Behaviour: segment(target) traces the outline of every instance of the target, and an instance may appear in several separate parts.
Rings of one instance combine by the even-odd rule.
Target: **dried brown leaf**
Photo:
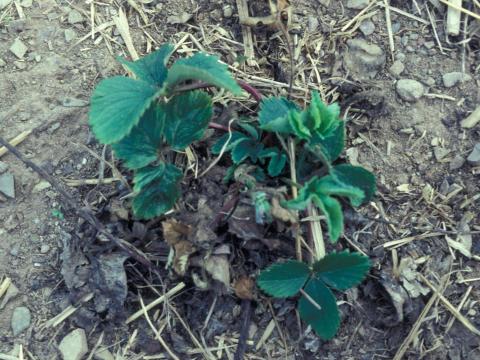
[[[252,300],[253,298],[253,292],[254,282],[250,277],[246,276],[242,276],[236,280],[233,286],[236,296],[244,300]]]

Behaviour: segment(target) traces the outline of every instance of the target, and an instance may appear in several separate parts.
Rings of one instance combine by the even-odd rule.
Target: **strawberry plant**
[[[180,194],[181,170],[168,161],[172,156],[172,151],[182,151],[195,141],[202,138],[212,116],[212,97],[202,90],[190,91],[182,91],[182,84],[187,81],[198,80],[228,90],[237,95],[241,94],[242,90],[227,70],[227,66],[220,63],[216,57],[198,53],[190,57],[176,60],[172,65],[167,66],[174,49],[172,45],[166,44],[156,51],[134,62],[118,59],[136,78],[116,76],[102,80],[97,86],[91,98],[90,125],[96,137],[101,143],[111,145],[117,157],[121,159],[126,167],[134,172],[134,187],[133,212],[138,218],[149,219],[163,214],[172,208]]]
[[[359,206],[372,198],[376,189],[374,175],[362,167],[336,163],[344,148],[345,130],[344,122],[339,118],[339,108],[337,104],[327,105],[322,102],[318,94],[314,92],[309,106],[303,111],[293,102],[285,98],[277,97],[268,98],[262,102],[258,120],[258,130],[251,126],[241,126],[244,131],[233,132],[226,149],[231,152],[232,161],[235,167],[244,162],[260,167],[267,166],[264,160],[270,158],[266,172],[272,179],[281,174],[287,164],[295,164],[291,178],[298,181],[294,186],[299,187],[298,196],[281,204],[286,208],[301,211],[307,210],[309,206],[315,206],[320,210],[326,221],[330,240],[333,244],[340,238],[344,227],[342,208],[339,198],[346,198],[352,206]],[[338,330],[340,319],[336,301],[331,289],[342,291],[359,284],[366,275],[370,267],[369,259],[361,254],[345,252],[332,253],[315,261],[311,266],[299,261],[291,261],[275,264],[260,273],[257,283],[264,292],[274,297],[282,298],[300,295],[298,306],[300,317],[310,325],[322,339],[331,339]],[[256,212],[263,215],[257,217],[256,222],[262,224],[264,219],[269,219],[269,207],[264,194],[257,192],[253,188]],[[279,142],[278,146],[273,145],[265,146],[262,141],[262,132],[274,133]],[[213,148],[214,153],[224,146],[227,137],[223,136]],[[289,138],[289,143],[293,145],[293,149],[289,150],[286,144],[285,137]]]

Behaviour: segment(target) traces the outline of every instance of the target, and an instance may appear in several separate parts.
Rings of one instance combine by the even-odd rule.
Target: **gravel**
[[[396,86],[396,90],[398,95],[405,101],[412,102],[416,101],[422,97],[425,91],[424,86],[419,82],[415,80],[411,79],[402,79],[397,81]]]

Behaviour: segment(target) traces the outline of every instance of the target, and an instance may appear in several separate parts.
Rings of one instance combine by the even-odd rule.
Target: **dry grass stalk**
[[[447,34],[453,36],[457,36],[460,34],[460,30],[461,12],[457,9],[462,7],[462,0],[450,0],[450,3],[453,5],[448,7],[447,14],[447,22],[446,24]]]
[[[16,146],[23,142],[32,132],[32,130],[27,130],[25,131],[24,131],[11,140],[10,143],[12,146]],[[0,158],[5,155],[9,151],[4,147],[0,147]]]
[[[438,0],[442,3],[446,5],[450,8],[452,8],[459,11],[464,13],[478,20],[480,20],[480,15],[473,12],[462,7],[457,5],[455,0],[449,0],[451,1],[443,0]]]
[[[41,328],[42,329],[50,328],[51,327],[55,327],[62,323],[79,309],[83,303],[88,301],[92,299],[94,295],[93,293],[89,293],[85,295],[79,300],[79,305],[77,306],[71,305],[66,308],[60,313],[51,319],[46,322]]]

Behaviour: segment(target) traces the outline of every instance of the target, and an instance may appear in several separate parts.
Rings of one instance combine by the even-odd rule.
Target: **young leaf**
[[[317,197],[319,201],[315,201],[315,204],[319,207],[326,219],[330,241],[333,243],[336,243],[343,231],[344,226],[343,215],[341,207],[339,201],[334,198],[327,195],[322,194]]]
[[[318,131],[314,132],[312,136],[309,140],[307,148],[314,154],[320,152],[331,162],[335,161],[339,157],[342,152],[344,148],[345,140],[345,125],[343,121],[340,121],[335,127],[331,128],[329,132],[323,135]]]
[[[303,114],[296,111],[290,111],[288,114],[288,121],[292,130],[292,133],[296,136],[301,139],[307,140],[308,138],[309,140],[312,135],[312,134],[309,128],[304,124],[302,115]]]
[[[308,279],[310,275],[310,268],[305,263],[297,261],[291,260],[284,263],[277,263],[262,271],[257,279],[257,283],[262,290],[269,295],[274,297],[281,298],[288,297],[296,295]]]
[[[332,127],[336,127],[339,121],[340,109],[337,103],[332,104],[327,106],[320,98],[319,94],[315,91],[312,95],[310,106],[306,110],[306,124],[310,125],[309,128],[311,131],[316,130],[321,134],[325,135],[330,131]]]
[[[287,156],[283,153],[279,151],[277,151],[271,158],[269,162],[268,169],[268,173],[271,177],[275,177],[279,175],[283,170],[286,164],[287,160]]]
[[[301,297],[298,303],[298,309],[301,319],[311,326],[321,339],[328,340],[335,336],[340,324],[340,317],[335,297],[329,289],[318,279],[312,278],[307,284],[304,289],[305,293],[309,295],[310,299],[304,296]],[[311,300],[315,301],[314,305]]]
[[[347,184],[338,180],[338,178],[333,175],[327,175],[318,180],[316,184],[316,192],[321,194],[338,196],[345,197],[349,199],[352,206],[359,206],[363,202],[365,198],[365,194],[360,188],[353,186]]]
[[[364,279],[370,268],[370,263],[369,258],[359,253],[351,253],[347,250],[342,252],[329,254],[322,259],[314,263],[313,268],[316,274],[315,276],[323,281],[328,285],[339,290],[346,290],[359,284]]]
[[[204,92],[200,91],[192,91],[180,95],[174,96],[165,106],[165,113],[166,119],[164,132],[166,140],[175,150],[182,151],[194,141],[201,139],[204,133],[207,128],[213,112],[212,107],[212,98]]]
[[[202,53],[197,53],[191,57],[177,60],[169,69],[166,81],[170,90],[176,85],[187,80],[199,80],[228,90],[236,95],[242,95],[242,90],[235,80],[231,76],[226,65],[222,64],[216,56],[207,55]]]
[[[142,168],[136,171],[134,179],[135,184],[134,189],[137,194],[133,202],[133,209],[136,216],[141,219],[150,219],[163,214],[173,207],[180,193],[180,181],[182,177],[182,172],[173,165],[160,163],[159,165]]]
[[[141,117],[151,104],[159,95],[158,89],[143,81],[136,80],[120,76],[116,76],[101,81],[97,86],[92,96],[89,117],[89,121],[95,135],[99,141],[105,144],[111,144],[117,142],[127,135],[135,125],[137,125]]]
[[[124,160],[126,166],[130,169],[137,169],[148,165],[158,159],[158,154],[162,141],[162,137],[165,119],[165,114],[160,105],[154,103],[144,114],[141,118],[139,123],[130,133],[119,142],[112,145],[114,151],[118,158]]]
[[[132,72],[136,75],[137,79],[145,81],[154,86],[161,87],[166,79],[168,70],[166,66],[170,57],[175,49],[172,44],[164,44],[157,50],[147,55],[136,61],[131,62],[119,57],[118,61],[127,67]]]
[[[267,131],[288,134],[292,133],[292,130],[288,120],[287,116],[290,111],[294,111],[298,112],[299,110],[298,106],[294,103],[282,97],[269,97],[261,102],[260,106],[259,119],[260,127]]]
[[[363,202],[367,202],[371,200],[375,193],[376,189],[376,185],[375,176],[370,172],[362,167],[354,166],[347,164],[342,164],[333,167],[332,172],[332,176],[336,177],[338,181],[347,185],[361,189],[364,193]]]

